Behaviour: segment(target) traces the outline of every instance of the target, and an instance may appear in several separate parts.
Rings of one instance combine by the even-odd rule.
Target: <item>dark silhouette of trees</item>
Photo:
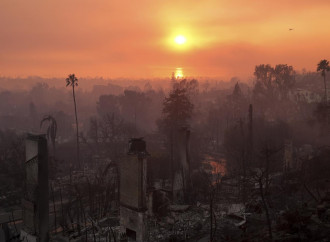
[[[72,92],[74,104],[75,115],[76,127],[76,133],[77,151],[77,159],[78,165],[80,168],[79,150],[79,129],[77,113],[76,101],[75,94],[75,87],[79,86],[78,85],[78,80],[75,74],[69,74],[68,78],[66,78],[66,86],[71,86],[72,88]]]
[[[324,83],[325,93],[324,98],[325,96],[325,102],[327,102],[327,94],[326,77],[326,72],[330,71],[329,60],[328,62],[325,58],[324,60],[321,60],[317,65],[317,71],[320,72],[321,72],[321,74],[324,79]]]
[[[170,156],[170,167],[172,183],[174,180],[174,169],[175,165],[174,161],[176,157],[175,157],[175,150],[178,146],[177,144],[179,137],[179,129],[183,127],[189,127],[189,120],[191,119],[194,106],[191,102],[189,98],[189,92],[193,90],[187,81],[185,79],[178,82],[174,82],[171,90],[168,97],[165,97],[163,104],[162,115],[163,115],[162,119],[158,120],[158,125],[159,129],[165,136],[167,140],[167,145]]]
[[[191,102],[189,98],[189,94],[191,93],[193,89],[190,85],[186,85],[186,80],[182,80],[182,81],[173,85],[173,88],[169,94],[165,99],[163,103],[163,108],[162,112],[164,117],[163,118],[164,122],[167,127],[177,128],[183,126],[188,126],[188,120],[191,118],[194,106]]]
[[[175,127],[188,125],[187,124],[187,122],[191,117],[193,106],[189,100],[184,89],[175,89],[170,93],[169,97],[166,97],[164,102],[163,111],[164,116],[165,114],[165,119],[170,125]]]
[[[256,82],[254,90],[254,94],[257,95],[267,96],[271,98],[274,96],[274,88],[275,90],[273,78],[274,74],[274,69],[268,64],[266,65],[262,64],[257,66],[256,65],[254,75],[256,78]]]
[[[288,93],[293,87],[295,83],[295,72],[292,66],[288,66],[287,64],[280,64],[273,67],[268,64],[266,65],[262,64],[255,67],[254,75],[256,78],[256,83],[254,89],[254,94],[263,96],[268,98],[272,100],[275,99],[283,99],[287,98]]]
[[[288,92],[294,87],[295,81],[295,72],[292,66],[288,66],[287,64],[280,64],[275,66],[274,71],[274,81],[275,81],[279,97],[282,99],[286,99],[288,95]]]
[[[285,64],[279,64],[274,67],[267,65],[262,64],[255,67],[254,75],[256,80],[253,90],[253,103],[257,110],[257,114],[267,117],[267,119],[280,119],[284,120],[289,118],[295,110],[296,108],[293,102],[290,101],[289,96],[295,85],[295,72],[292,66],[289,66]]]

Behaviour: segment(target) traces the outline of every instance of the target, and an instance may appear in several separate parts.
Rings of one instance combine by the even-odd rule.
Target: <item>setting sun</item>
[[[178,79],[184,78],[183,77],[183,72],[182,68],[176,68],[175,75],[174,77]]]
[[[186,38],[184,36],[180,35],[179,35],[175,37],[175,42],[180,45],[184,44],[186,42]]]
[[[183,26],[179,27],[174,27],[170,30],[168,32],[170,33],[164,39],[164,44],[168,46],[170,50],[177,52],[182,52],[191,51],[191,50],[204,48],[207,46],[211,46],[210,44],[209,37],[208,37],[201,32],[196,29],[195,31],[191,26],[187,26],[181,27]]]

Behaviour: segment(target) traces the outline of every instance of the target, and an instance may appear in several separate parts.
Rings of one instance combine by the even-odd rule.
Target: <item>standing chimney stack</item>
[[[35,242],[45,242],[49,241],[49,204],[48,171],[48,158],[47,141],[44,135],[36,135],[28,134],[26,141],[25,179],[24,196],[22,200],[23,220],[23,225],[20,236],[22,241]]]

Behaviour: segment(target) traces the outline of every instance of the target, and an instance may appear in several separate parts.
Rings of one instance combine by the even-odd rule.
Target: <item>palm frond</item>
[[[74,75],[76,74],[69,74],[67,78],[66,79],[66,86],[70,86],[69,85],[73,87],[76,86],[78,86],[78,78]]]
[[[46,115],[48,116],[43,116],[45,117],[41,120],[40,124],[40,128],[42,128],[43,123],[47,121],[50,122],[50,115]]]
[[[51,140],[54,145],[56,137],[57,129],[57,123],[54,117],[50,115],[46,115],[41,121],[40,124],[40,128],[42,128],[43,123],[47,121],[48,123],[49,121],[49,125],[47,129],[47,134],[46,132],[47,139]]]

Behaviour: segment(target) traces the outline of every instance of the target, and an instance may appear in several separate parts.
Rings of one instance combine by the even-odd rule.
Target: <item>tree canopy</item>
[[[289,91],[294,87],[295,81],[295,72],[292,66],[288,66],[287,64],[279,64],[274,67],[268,64],[263,64],[255,67],[254,75],[256,78],[256,83],[254,89],[254,94],[257,96],[265,96],[269,98],[282,99],[287,97]]]
[[[324,59],[320,61],[317,66],[317,71],[320,72],[322,73],[320,74],[324,77],[325,76],[327,71],[330,71],[329,61],[328,61],[325,59]]]
[[[189,98],[189,94],[194,93],[196,86],[196,82],[188,82],[185,79],[180,82],[174,84],[172,89],[167,98],[166,96],[163,104],[163,108],[162,112],[164,117],[163,121],[165,122],[166,126],[174,127],[187,126],[188,124],[188,120],[191,118],[194,106],[191,102]]]

